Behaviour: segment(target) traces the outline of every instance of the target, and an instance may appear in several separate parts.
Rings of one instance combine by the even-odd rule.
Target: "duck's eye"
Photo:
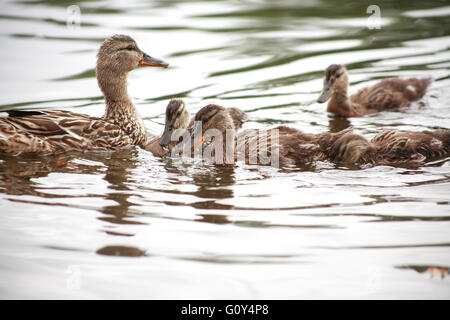
[[[127,47],[123,47],[118,49],[120,51],[124,50],[131,51],[136,50],[136,47],[132,45],[128,45]]]
[[[131,51],[136,50],[136,47],[133,45],[129,45],[126,47],[118,49],[121,50],[126,50]]]

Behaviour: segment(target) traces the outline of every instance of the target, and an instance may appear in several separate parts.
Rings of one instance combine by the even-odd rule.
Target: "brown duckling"
[[[182,140],[182,136],[178,141],[172,141],[172,134],[179,129],[186,129],[192,133],[194,126],[195,117],[190,118],[190,116],[185,104],[181,99],[172,99],[166,107],[165,122],[164,133],[159,137],[157,137],[148,142],[143,148],[151,152],[156,156],[162,156],[168,154],[176,144]],[[245,112],[237,108],[224,108],[226,113],[228,113],[233,123],[233,127],[236,131],[241,128],[244,122],[248,121],[248,117]]]
[[[393,130],[384,130],[376,135],[371,141],[375,151],[372,157],[373,162],[380,164],[419,163],[432,158],[450,155],[450,131],[445,130],[427,131],[417,132],[411,131],[401,132]]]
[[[56,110],[30,111],[2,111],[8,115],[0,117],[0,152],[11,153],[21,153],[21,152],[46,154],[70,151],[113,151],[125,147],[135,145],[142,146],[146,140],[146,131],[142,120],[134,106],[127,92],[127,73],[139,66],[167,67],[168,64],[158,59],[151,57],[139,49],[135,41],[127,35],[115,35],[106,39],[99,48],[96,70],[98,84],[105,98],[106,106],[106,111],[103,117],[99,118],[67,111]]]
[[[281,126],[268,130],[246,130],[234,135],[229,132],[234,130],[232,119],[222,106],[215,105],[208,105],[201,109],[195,116],[195,120],[202,124],[201,138],[197,138],[192,134],[191,139],[195,151],[202,143],[202,149],[206,146],[213,151],[212,155],[216,164],[231,163],[237,160],[242,160],[248,164],[269,164],[273,165],[300,164],[316,161],[327,160],[338,162],[351,163],[366,162],[365,157],[372,150],[372,146],[365,138],[355,134],[349,129],[336,133],[307,134],[296,129],[285,126]],[[230,141],[226,141],[229,136],[233,141],[231,151],[233,155],[229,154]],[[216,157],[219,152],[225,157],[221,159]],[[210,129],[212,134],[207,135]],[[221,137],[217,138],[219,132]]]
[[[234,128],[236,130],[242,128],[243,124],[248,121],[248,115],[243,111],[240,109],[231,107],[229,108],[225,108],[225,110],[230,116],[233,122]],[[195,117],[193,117],[190,122],[189,124],[189,128],[193,128],[194,126]]]
[[[190,119],[190,115],[187,109],[185,104],[182,100],[178,99],[172,99],[169,103],[166,108],[165,119],[165,124],[164,131],[162,135],[151,140],[144,146],[144,149],[151,152],[156,156],[163,156],[169,153],[172,147],[179,142],[171,141],[172,134],[175,130],[188,128],[189,123]]]
[[[327,111],[346,117],[357,117],[386,110],[390,110],[409,105],[412,102],[418,100],[423,97],[433,82],[433,78],[416,79],[418,78],[402,79],[396,78],[386,79],[372,86],[360,90],[349,97],[347,92],[349,86],[347,69],[342,65],[333,64],[328,67],[325,72],[323,89],[317,101],[323,103],[330,99],[328,104]]]
[[[450,152],[450,131],[441,130],[417,132],[401,132],[393,130],[384,130],[370,141],[364,137],[355,133],[349,128],[336,133],[329,133],[309,134],[290,127],[282,126],[269,130],[246,130],[234,135],[229,135],[229,130],[233,130],[232,120],[222,107],[215,105],[209,105],[199,110],[194,119],[202,123],[201,139],[197,139],[194,135],[190,137],[195,149],[201,144],[202,148],[209,147],[214,152],[206,154],[214,158],[214,162],[220,164],[225,163],[229,164],[240,159],[249,164],[260,164],[281,165],[292,164],[297,165],[315,161],[328,161],[336,163],[353,164],[391,165],[396,164],[422,162],[438,156],[448,156]],[[228,149],[230,144],[226,144],[228,137],[232,139],[232,148]],[[216,156],[219,152],[223,155],[223,159]],[[213,129],[209,135],[207,133],[209,129]],[[229,156],[230,149],[233,154]],[[219,132],[221,137],[217,138]]]

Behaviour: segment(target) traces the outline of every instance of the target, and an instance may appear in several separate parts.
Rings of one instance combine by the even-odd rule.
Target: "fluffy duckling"
[[[113,151],[125,147],[135,145],[142,146],[146,140],[146,131],[142,120],[134,106],[127,92],[127,73],[139,66],[161,67],[166,68],[168,64],[158,59],[149,56],[140,49],[132,38],[126,35],[114,35],[103,42],[99,50],[96,68],[96,73],[98,84],[104,96],[106,105],[106,111],[103,117],[99,118],[67,111],[54,110],[42,111],[2,111],[8,115],[0,117],[0,152],[11,153],[15,154],[24,152],[28,153],[51,154],[69,151]]]
[[[163,133],[160,137],[157,137],[148,142],[144,147],[144,149],[153,153],[153,155],[161,157],[169,153],[172,147],[179,142],[171,141],[172,134],[175,130],[188,128],[189,123],[190,119],[190,115],[187,109],[185,104],[182,100],[178,99],[172,99],[169,103],[166,108],[165,119],[165,125]]]
[[[297,165],[317,161],[328,161],[336,163],[351,164],[393,165],[397,164],[422,162],[438,156],[448,156],[450,152],[450,131],[441,130],[417,132],[401,132],[393,130],[386,130],[381,132],[370,141],[348,129],[335,133],[308,134],[293,128],[282,126],[269,130],[246,130],[234,135],[229,135],[229,130],[234,131],[232,120],[223,107],[215,105],[209,105],[199,110],[194,119],[202,123],[201,139],[196,138],[195,133],[190,137],[195,151],[201,144],[201,148],[210,147],[212,161],[219,164],[225,163],[229,164],[240,159],[249,164],[269,164],[274,165],[275,160],[281,165]],[[228,155],[230,141],[226,141],[229,136],[232,140],[232,156]],[[221,160],[215,156],[220,153],[225,157]],[[212,130],[212,134],[208,135],[208,130]],[[222,137],[218,138],[218,131]]]
[[[416,132],[412,131],[401,132],[393,130],[384,130],[376,135],[371,141],[375,151],[372,157],[373,162],[380,164],[420,163],[435,157],[448,156],[450,153],[450,131],[441,130]]]
[[[248,121],[248,115],[243,111],[237,108],[229,107],[231,108],[225,108],[225,110],[230,116],[233,122],[234,128],[236,130],[242,128],[243,124]],[[189,124],[189,128],[193,128],[195,120],[195,115],[191,120]]]
[[[165,125],[163,133],[160,137],[157,137],[148,142],[143,148],[151,152],[156,156],[163,156],[169,153],[175,145],[182,141],[182,137],[180,137],[178,141],[172,141],[172,135],[176,129],[187,129],[191,134],[194,127],[195,116],[191,118],[185,104],[181,99],[172,99],[169,103],[166,108],[165,121]],[[233,123],[233,129],[237,130],[241,128],[244,122],[248,121],[248,117],[245,112],[237,108],[224,108],[226,113],[228,113]]]
[[[208,105],[201,109],[195,116],[195,120],[202,124],[201,138],[196,138],[195,133],[190,137],[195,151],[201,143],[202,148],[208,147],[213,151],[212,156],[215,162],[225,163],[229,164],[237,160],[242,160],[248,164],[269,164],[274,165],[273,160],[282,165],[291,164],[302,164],[314,161],[329,160],[337,162],[352,163],[366,162],[365,156],[373,150],[371,144],[364,138],[355,134],[349,129],[336,133],[309,134],[283,125],[270,130],[246,130],[234,135],[232,133],[234,128],[232,119],[223,107],[216,105]],[[229,152],[230,141],[225,141],[229,136],[232,140],[232,157]],[[220,159],[215,157],[219,152],[226,158]],[[218,132],[222,136],[218,139]],[[208,135],[210,129],[212,134]]]
[[[390,110],[409,105],[412,102],[418,100],[423,97],[433,82],[432,78],[419,79],[415,78],[407,79],[392,78],[383,80],[373,86],[362,89],[349,97],[347,92],[349,86],[347,69],[342,65],[332,64],[325,71],[323,89],[317,101],[323,103],[330,99],[328,104],[327,111],[346,117],[357,117],[386,110]]]

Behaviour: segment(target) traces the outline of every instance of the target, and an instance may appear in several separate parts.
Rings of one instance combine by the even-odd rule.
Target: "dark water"
[[[295,169],[238,165],[228,169],[195,162],[156,158],[146,151],[137,149],[106,155],[84,155],[0,157],[0,298],[249,298],[429,298],[450,299],[450,233],[450,160],[440,159],[420,167],[397,167],[347,168],[323,162]],[[371,3],[363,1],[140,1],[78,1],[81,20],[69,8],[71,0],[0,2],[0,84],[0,108],[36,109],[57,108],[101,116],[105,108],[94,74],[96,52],[103,38],[115,33],[126,33],[135,38],[143,50],[170,63],[167,70],[139,69],[129,75],[129,90],[151,136],[162,132],[165,106],[171,97],[183,98],[192,114],[210,102],[246,110],[251,119],[243,128],[268,128],[284,124],[312,133],[341,130],[350,126],[369,139],[383,128],[405,130],[450,129],[450,3],[446,1],[383,1],[380,5],[380,29],[369,29],[373,20],[366,10]],[[402,110],[346,120],[325,113],[325,106],[312,102],[321,90],[323,70],[331,63],[345,64],[350,71],[351,92],[386,77],[432,76],[436,79],[427,97]]]

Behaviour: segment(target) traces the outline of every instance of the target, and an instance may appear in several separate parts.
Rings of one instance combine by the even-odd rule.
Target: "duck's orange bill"
[[[159,59],[155,58],[154,58],[144,53],[142,60],[139,62],[139,66],[145,66],[160,67],[167,68],[169,64]]]

